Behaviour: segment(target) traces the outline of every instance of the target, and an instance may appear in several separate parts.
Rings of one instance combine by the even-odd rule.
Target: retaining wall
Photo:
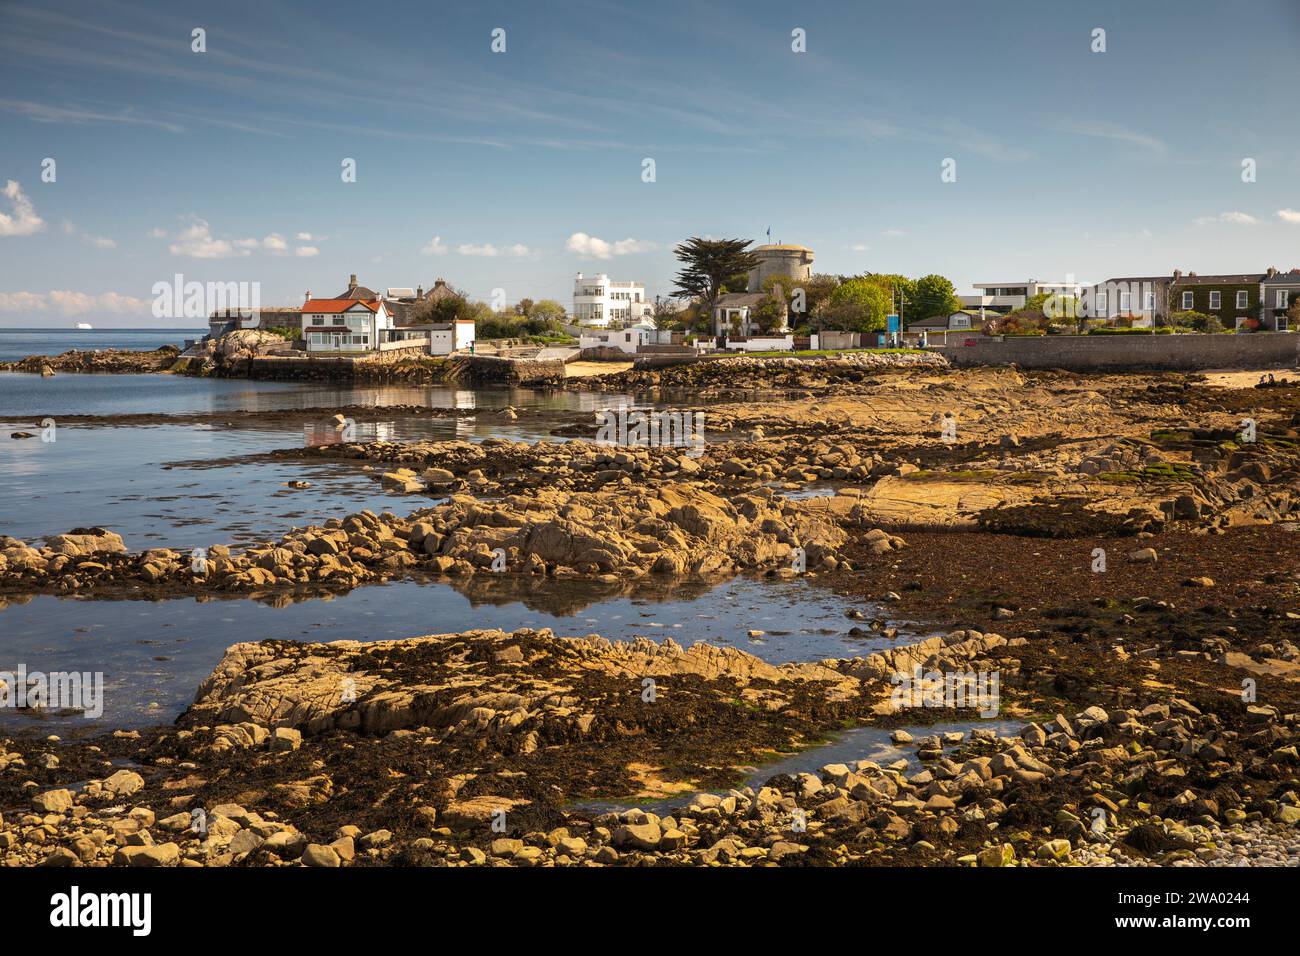
[[[938,351],[956,366],[1015,364],[1025,368],[1059,368],[1074,371],[1140,369],[1190,370],[1216,368],[1257,368],[1296,367],[1300,360],[1300,333],[1254,333],[1004,337],[975,335],[956,337]]]

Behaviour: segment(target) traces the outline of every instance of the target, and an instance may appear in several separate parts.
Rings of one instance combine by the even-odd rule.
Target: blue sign
[[[890,335],[900,333],[900,317],[896,314],[889,314],[887,317],[887,331]]]

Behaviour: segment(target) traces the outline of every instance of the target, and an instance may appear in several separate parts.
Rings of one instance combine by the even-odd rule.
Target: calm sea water
[[[359,439],[555,440],[535,421],[502,422],[494,412],[504,406],[585,413],[632,402],[617,394],[394,387],[363,388],[187,378],[167,375],[0,374],[0,532],[33,541],[81,526],[104,526],[120,533],[131,550],[162,546],[185,549],[217,543],[242,544],[364,508],[405,513],[433,504],[431,497],[391,495],[358,463],[266,459],[264,452],[316,442],[313,425],[265,420],[120,426],[57,421],[61,415],[105,415],[408,405],[484,411],[450,420],[397,413],[357,424]],[[195,689],[231,643],[268,638],[303,641],[394,638],[483,627],[551,627],[559,633],[673,638],[686,645],[702,640],[746,648],[772,661],[809,660],[867,652],[883,639],[849,637],[844,600],[810,582],[770,582],[742,579],[714,586],[678,583],[630,597],[619,588],[540,585],[530,579],[486,595],[436,583],[406,582],[360,588],[345,596],[272,606],[248,599],[140,601],[73,600],[50,597],[0,599],[0,669],[99,671],[107,682],[103,720],[0,711],[0,726],[57,726],[62,734],[170,720],[192,700]],[[36,431],[45,416],[56,420],[56,441],[9,438],[13,430]],[[115,339],[107,333],[93,341],[153,348],[159,334],[135,332]],[[75,336],[42,330],[31,341],[47,353],[53,340],[74,348]],[[289,489],[291,479],[312,482],[309,489]],[[750,640],[750,629],[768,633]]]
[[[207,327],[178,329],[138,329],[134,328],[81,330],[73,329],[0,328],[0,362],[14,361],[32,355],[54,355],[71,350],[115,349],[149,351],[167,344],[183,347],[185,341],[198,339],[208,332]]]
[[[534,421],[501,422],[493,412],[507,406],[585,413],[626,402],[625,396],[517,389],[475,390],[444,387],[349,387],[202,379],[165,375],[107,375],[62,373],[47,379],[25,373],[0,373],[0,467],[5,493],[0,502],[0,533],[31,540],[79,527],[102,526],[120,533],[131,550],[162,546],[186,549],[220,543],[241,544],[276,536],[291,528],[364,509],[408,512],[431,504],[429,497],[402,497],[384,490],[364,463],[245,459],[272,451],[318,443],[323,423],[241,420],[235,428],[215,423],[115,426],[61,422],[60,415],[106,415],[321,408],[323,419],[340,406],[420,406],[484,412],[456,418],[432,418],[402,414],[356,423],[357,440],[478,440],[501,436],[516,441],[556,440]],[[55,422],[54,441],[9,438],[17,430],[36,434],[47,417]],[[308,480],[313,487],[295,490],[285,486],[292,480]]]
[[[315,598],[278,607],[251,600],[92,601],[44,596],[0,601],[0,630],[7,635],[0,647],[0,672],[24,663],[28,670],[102,672],[105,686],[103,726],[136,726],[170,721],[192,701],[195,690],[233,643],[266,639],[303,641],[380,640],[485,628],[549,627],[562,636],[597,634],[620,641],[642,636],[661,641],[670,637],[687,647],[698,640],[743,649],[773,662],[810,661],[868,653],[890,643],[884,637],[852,638],[841,600],[807,581],[770,582],[740,578],[715,586],[679,583],[642,596],[585,595],[580,582],[546,595],[526,590],[487,599],[469,597],[445,583],[407,581],[363,587],[333,599]],[[46,725],[63,725],[59,733],[93,729],[87,718],[47,716]],[[0,727],[33,726],[32,716],[0,707]],[[762,638],[749,638],[749,630],[766,631]]]

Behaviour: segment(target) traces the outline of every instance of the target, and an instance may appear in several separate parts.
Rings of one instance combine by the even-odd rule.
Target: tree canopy
[[[952,282],[945,277],[935,274],[930,274],[915,280],[909,315],[911,320],[919,320],[939,315],[947,315],[960,308],[961,303],[957,296]]]
[[[700,299],[712,306],[723,287],[756,267],[759,258],[747,248],[752,244],[750,240],[732,239],[714,240],[694,237],[676,246],[674,251],[676,258],[684,264],[675,279],[676,285],[671,296]]]
[[[884,331],[886,327],[886,317],[889,313],[890,301],[888,293],[877,283],[868,278],[848,279],[834,290],[822,310],[823,325],[827,328],[852,332],[871,332]]]

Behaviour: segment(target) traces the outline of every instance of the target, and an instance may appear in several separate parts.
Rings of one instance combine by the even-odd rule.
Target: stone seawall
[[[956,366],[1015,364],[1024,368],[1058,368],[1075,371],[1159,369],[1186,370],[1217,368],[1294,368],[1300,356],[1300,333],[1254,333],[1082,336],[1011,337],[1002,338],[973,335],[963,341],[970,344],[949,345],[937,350]]]
[[[453,380],[455,376],[455,365],[449,359],[400,353],[380,355],[373,359],[361,359],[323,357],[303,358],[257,357],[247,363],[246,378],[262,380],[305,382],[342,382],[362,384],[430,384]]]
[[[493,356],[472,356],[462,360],[463,370],[462,380],[474,385],[514,385],[535,383],[542,384],[562,383],[565,378],[565,363],[558,359],[505,358]]]

